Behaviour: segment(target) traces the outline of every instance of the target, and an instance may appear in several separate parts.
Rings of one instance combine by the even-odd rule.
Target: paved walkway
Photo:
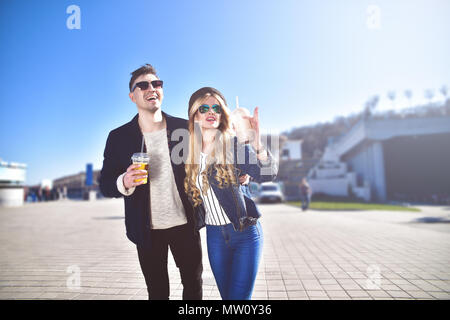
[[[450,207],[422,207],[422,212],[395,212],[357,211],[349,212],[301,211],[297,208],[285,205],[261,205],[263,216],[261,220],[265,237],[264,252],[253,295],[253,299],[450,299]],[[91,202],[69,201],[29,204],[19,208],[0,208],[0,299],[147,299],[146,289],[134,245],[126,239],[123,215],[123,202],[119,198]],[[205,243],[205,229],[201,231],[204,251],[204,299],[220,299],[209,265]],[[182,288],[178,271],[170,254],[171,299],[181,299]]]

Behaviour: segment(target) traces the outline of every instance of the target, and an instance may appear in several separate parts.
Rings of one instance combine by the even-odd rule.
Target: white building
[[[416,199],[422,201],[433,196],[450,196],[450,117],[443,116],[435,118],[377,119],[365,119],[356,124],[350,131],[326,147],[324,154],[319,162],[308,174],[308,180],[314,193],[322,193],[339,196],[348,196],[352,194],[367,201],[407,200]]]
[[[23,205],[24,199],[24,189],[23,185],[25,181],[26,177],[26,170],[27,166],[25,164],[15,163],[14,162],[8,163],[0,160],[0,206],[5,206],[10,207]]]
[[[283,144],[281,152],[281,159],[284,160],[301,160],[302,156],[302,152],[301,150],[302,144],[302,140],[288,140],[283,143]]]

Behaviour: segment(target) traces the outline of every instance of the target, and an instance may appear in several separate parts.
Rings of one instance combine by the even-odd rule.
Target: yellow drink
[[[134,170],[143,170],[147,171],[147,175],[148,177],[148,163],[135,163],[133,164],[137,164],[141,165]],[[145,181],[142,183],[146,184],[148,182],[148,178],[146,177],[145,178],[135,179],[134,182],[136,182]]]
[[[134,182],[139,182],[144,181],[143,184],[145,184],[148,182],[148,178],[149,170],[148,172],[149,166],[149,159],[150,161],[148,154],[144,153],[134,153],[131,159],[133,164],[139,164],[139,166],[134,170],[145,170],[147,174],[148,175],[144,178],[135,179]]]

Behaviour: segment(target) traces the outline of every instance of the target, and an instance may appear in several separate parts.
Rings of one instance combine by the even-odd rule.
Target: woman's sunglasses
[[[132,88],[131,92],[134,92],[135,88],[138,87],[142,90],[148,90],[150,83],[154,89],[158,89],[163,87],[163,81],[161,80],[154,80],[150,82],[146,81],[142,81],[135,84]]]
[[[204,104],[199,107],[198,111],[203,114],[209,111],[210,108],[216,113],[219,114],[221,113],[221,106],[217,104],[212,105],[211,108],[209,105],[205,104]]]

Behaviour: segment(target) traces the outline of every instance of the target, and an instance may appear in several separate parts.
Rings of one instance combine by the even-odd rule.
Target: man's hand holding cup
[[[131,159],[132,163],[127,169],[126,173],[123,178],[123,183],[126,189],[132,188],[147,183],[148,179],[149,160],[148,154],[140,152],[142,153],[134,153]]]
[[[127,169],[126,173],[123,178],[123,184],[127,190],[128,189],[147,183],[148,175],[148,174],[147,170],[141,170],[142,165],[140,164],[131,164]]]

